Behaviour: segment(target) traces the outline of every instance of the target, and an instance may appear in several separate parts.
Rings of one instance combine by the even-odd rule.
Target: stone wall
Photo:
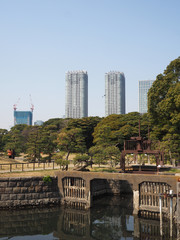
[[[58,190],[57,178],[51,178],[52,181],[47,183],[43,181],[43,177],[31,177],[29,178],[0,178],[0,208],[13,208],[29,206],[38,206],[52,204],[58,204],[60,201],[59,188]]]

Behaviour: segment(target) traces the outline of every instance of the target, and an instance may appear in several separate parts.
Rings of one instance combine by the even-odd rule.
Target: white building
[[[124,74],[125,73],[112,71],[105,74],[105,115],[107,116],[111,114],[125,114],[125,78]]]
[[[66,98],[65,113],[65,117],[68,118],[77,118],[88,117],[88,75],[86,71],[70,71],[66,73]]]

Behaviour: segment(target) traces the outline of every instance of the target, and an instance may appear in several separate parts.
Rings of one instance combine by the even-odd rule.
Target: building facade
[[[65,117],[68,118],[77,118],[88,117],[88,75],[86,71],[70,71],[66,73],[66,98],[65,113]]]
[[[152,85],[154,80],[141,80],[143,81],[139,81],[139,113],[144,114],[142,113],[147,113],[148,107],[148,92]]]
[[[32,111],[18,111],[14,110],[14,125],[21,124],[23,124],[32,125],[32,121],[33,115]]]
[[[112,71],[105,74],[105,115],[107,116],[111,114],[125,114],[125,78],[124,74],[125,73]]]

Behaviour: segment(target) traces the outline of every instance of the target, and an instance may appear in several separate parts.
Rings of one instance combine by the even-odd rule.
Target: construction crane
[[[20,99],[19,97],[17,101],[13,106],[14,111],[16,111],[17,107],[18,102],[19,104]]]
[[[34,106],[32,102],[31,94],[29,95],[30,99],[31,108],[30,108],[33,113],[34,107]]]

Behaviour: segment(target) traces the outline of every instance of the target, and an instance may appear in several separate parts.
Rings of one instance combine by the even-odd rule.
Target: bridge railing
[[[169,194],[171,186],[166,183],[152,182],[144,182],[140,184],[140,207],[141,211],[142,209],[146,210],[153,211],[153,210],[158,212],[159,210],[159,196],[160,194],[163,195],[162,198],[162,204],[163,210],[164,212],[168,212],[169,206],[169,198],[166,197],[167,194]]]
[[[30,171],[47,170],[59,169],[60,168],[59,164],[58,166],[54,160],[50,161],[52,162],[34,162],[28,163],[30,162],[24,163],[14,163],[0,164],[0,173],[7,172],[15,172]]]

